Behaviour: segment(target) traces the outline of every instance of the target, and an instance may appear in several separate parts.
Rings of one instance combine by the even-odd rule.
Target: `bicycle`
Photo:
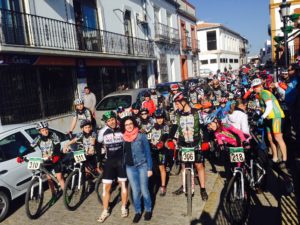
[[[182,173],[183,179],[183,191],[186,195],[187,199],[187,214],[190,218],[192,215],[192,198],[194,194],[195,189],[194,174],[194,165],[196,152],[196,147],[179,147],[179,156],[180,162],[184,164],[184,168]]]
[[[230,162],[233,166],[232,172],[233,174],[226,188],[224,205],[225,207],[225,214],[231,223],[236,224],[243,224],[246,220],[249,214],[250,202],[250,196],[249,183],[245,175],[246,168],[245,164],[246,158],[245,153],[243,147],[226,147],[225,151],[229,151]]]
[[[86,191],[86,185],[87,175],[89,175],[91,180],[95,180],[95,186],[97,186],[99,182],[101,182],[102,177],[102,173],[99,174],[94,168],[89,166],[86,159],[85,150],[80,149],[76,151],[73,151],[74,163],[73,171],[69,175],[66,180],[65,185],[63,192],[64,205],[68,210],[73,211],[77,209],[81,204],[84,199]]]
[[[53,170],[49,171],[46,167],[50,165],[52,165],[52,163],[46,163],[50,160],[40,157],[32,157],[28,158],[23,156],[23,160],[28,163],[27,168],[32,171],[33,175],[32,179],[28,187],[26,194],[25,201],[25,205],[26,215],[31,219],[37,219],[42,211],[42,207],[44,196],[43,180],[45,180],[46,176],[50,176],[56,187],[58,192],[60,186],[59,182],[56,177]]]

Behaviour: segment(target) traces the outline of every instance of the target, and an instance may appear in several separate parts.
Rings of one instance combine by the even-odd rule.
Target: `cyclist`
[[[259,120],[259,123],[264,123],[265,127],[266,125],[268,140],[269,140],[273,155],[272,161],[277,164],[278,160],[277,147],[273,140],[273,135],[280,148],[282,155],[282,161],[279,166],[284,169],[287,166],[285,165],[287,158],[287,150],[286,145],[283,139],[281,128],[282,124],[282,120],[285,116],[283,111],[280,106],[278,101],[274,95],[269,91],[263,89],[261,79],[257,78],[252,81],[251,86],[256,94],[257,94],[260,105],[264,110],[263,114]]]
[[[140,116],[140,108],[139,108],[137,103],[133,103],[131,109],[131,113],[133,118],[137,121]]]
[[[117,114],[117,118],[118,124],[119,126],[123,118],[130,115],[130,112],[125,111],[125,108],[123,106],[119,106],[116,110]]]
[[[144,108],[143,107],[140,111],[140,120],[138,121],[140,129],[140,132],[145,134],[148,135],[153,127],[155,122],[151,116],[150,117],[148,109]],[[149,137],[148,138],[149,140]]]
[[[82,130],[77,136],[65,144],[64,149],[64,153],[68,153],[69,146],[76,143],[79,147],[81,147],[85,150],[86,160],[89,164],[90,168],[97,171],[100,175],[101,172],[97,165],[96,151],[95,147],[97,135],[96,134],[92,129],[92,124],[90,120],[82,120],[80,126]],[[86,166],[86,172],[89,172],[88,168]]]
[[[155,108],[162,108],[162,104],[163,100],[162,102],[163,98],[162,100],[163,97],[159,94],[154,86],[150,88],[150,97],[153,101],[155,106],[157,107]]]
[[[189,83],[188,98],[190,103],[192,107],[197,104],[198,104],[200,100],[200,96],[201,96],[199,92],[197,91],[196,86],[197,88],[196,83],[192,82]]]
[[[155,111],[154,116],[156,120],[156,122],[150,132],[150,138],[151,148],[153,155],[159,166],[160,173],[161,179],[160,196],[165,196],[166,192],[166,162],[167,150],[165,147],[165,143],[168,137],[169,131],[169,127],[165,122],[165,117],[164,112],[160,109],[159,109]]]
[[[179,88],[178,84],[171,84],[170,86],[170,90],[168,104],[169,111],[176,111],[174,101],[173,103],[173,99],[174,95],[178,93],[179,92]]]
[[[103,205],[104,209],[98,219],[98,222],[105,222],[106,218],[110,216],[109,208],[110,192],[113,180],[117,178],[119,183],[121,187],[121,201],[122,199],[121,216],[124,218],[128,216],[128,210],[126,207],[128,196],[127,188],[126,183],[127,179],[125,167],[123,160],[124,153],[123,146],[124,142],[123,139],[123,135],[120,129],[117,124],[117,117],[113,111],[109,111],[105,112],[102,118],[106,125],[99,131],[98,138],[98,142],[101,143],[106,151],[106,161],[104,165],[103,172],[103,195],[102,193],[103,201]]]
[[[155,111],[156,110],[156,106],[154,102],[151,98],[150,96],[151,96],[149,92],[145,92],[144,95],[145,100],[142,103],[142,107],[140,108],[144,108],[148,109],[150,116],[152,116],[152,115]]]
[[[187,147],[196,147],[199,149],[195,153],[195,165],[198,175],[200,182],[200,193],[203,201],[207,201],[208,197],[205,187],[205,173],[204,160],[204,156],[201,150],[200,117],[200,116],[197,110],[191,108],[188,101],[183,93],[179,92],[174,96],[173,100],[175,103],[178,110],[178,115],[176,116],[176,120],[178,127],[177,131],[178,133],[178,146]],[[183,186],[182,186],[173,193],[177,195],[183,193]]]
[[[61,154],[60,150],[61,146],[59,138],[54,132],[49,131],[48,127],[48,123],[46,121],[42,121],[42,122],[37,123],[36,129],[39,131],[39,135],[35,138],[31,144],[31,147],[36,148],[34,147],[39,147],[41,151],[43,160],[47,160],[44,162],[52,164],[50,166],[46,166],[46,169],[50,171],[53,169],[55,172],[57,180],[58,180],[62,190],[64,189],[64,179],[62,173]],[[53,204],[57,199],[57,193],[55,191],[54,183],[49,175],[47,175],[47,178],[48,182],[52,195],[52,197],[50,203]]]
[[[84,103],[83,99],[79,98],[74,101],[75,109],[75,113],[74,111],[73,116],[70,128],[68,134],[72,134],[76,126],[78,120],[80,123],[81,121],[86,119],[92,121],[93,129],[96,129],[96,122],[93,116],[91,111],[88,108],[84,107]]]

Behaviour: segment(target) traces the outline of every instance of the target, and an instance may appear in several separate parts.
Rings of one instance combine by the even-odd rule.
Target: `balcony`
[[[187,36],[183,36],[182,39],[182,50],[184,51],[188,51],[192,50],[192,41],[191,37]]]
[[[166,25],[159,23],[155,23],[155,39],[157,42],[172,43],[177,43],[180,41],[179,38],[179,33],[178,29],[172,28]]]
[[[0,41],[0,45],[5,46],[14,46],[27,47],[33,49],[56,50],[63,50],[64,54],[73,52],[75,55],[89,53],[95,53],[99,56],[98,52],[104,55],[114,55],[130,57],[137,57],[154,58],[154,43],[151,41],[123,35],[98,29],[91,28],[71,23],[34,15],[28,14],[2,9],[0,9],[1,13]],[[12,48],[16,51],[16,48]]]
[[[199,40],[198,40],[194,38],[193,40],[192,38],[192,50],[193,54],[198,54],[196,53],[200,52],[200,44]]]

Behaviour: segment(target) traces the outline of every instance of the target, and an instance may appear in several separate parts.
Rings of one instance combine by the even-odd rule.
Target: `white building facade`
[[[264,43],[264,47],[260,50],[260,62],[265,65],[271,62],[272,60],[272,49],[271,42],[272,41],[268,40]]]
[[[201,22],[197,23],[197,24],[197,31],[198,39],[201,40],[200,45],[199,62],[200,60],[200,69],[208,69],[215,73],[218,70],[222,71],[231,69],[236,71],[241,65],[246,63],[246,59],[247,45],[248,41],[237,33],[227,28],[221,24],[216,24]]]

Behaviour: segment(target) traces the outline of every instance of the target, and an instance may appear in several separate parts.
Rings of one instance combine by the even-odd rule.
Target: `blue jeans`
[[[132,190],[134,204],[135,212],[137,213],[141,213],[141,195],[143,196],[145,211],[147,212],[151,212],[152,208],[152,203],[150,195],[148,188],[148,183],[147,164],[145,163],[137,167],[133,166],[126,166],[126,170],[128,179],[130,183]]]

